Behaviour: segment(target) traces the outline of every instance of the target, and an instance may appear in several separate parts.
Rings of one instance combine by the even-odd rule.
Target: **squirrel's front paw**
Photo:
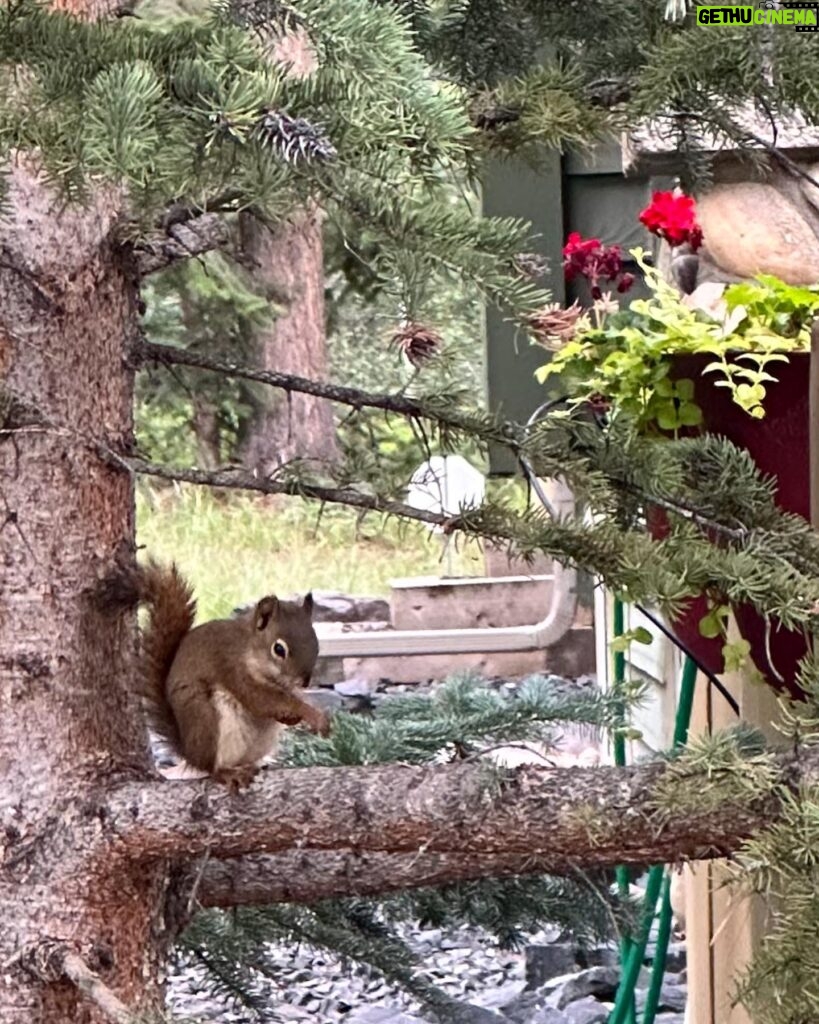
[[[312,732],[320,736],[325,737],[329,735],[331,731],[331,726],[330,717],[327,712],[321,709],[315,709],[315,714],[311,715],[310,719],[307,723]]]

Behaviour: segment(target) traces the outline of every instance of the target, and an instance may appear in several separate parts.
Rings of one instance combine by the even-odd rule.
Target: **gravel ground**
[[[261,1019],[234,1008],[205,989],[201,969],[191,964],[179,965],[169,982],[168,1009],[178,1016],[237,1024],[259,1019],[269,1023],[314,1020],[334,1024],[428,1024],[417,1003],[369,969],[353,964],[347,966],[332,956],[303,947],[273,944],[268,947],[271,978],[259,977],[258,994]],[[555,990],[555,982],[547,983],[542,990],[526,992],[526,952],[500,951],[490,935],[466,926],[446,933],[436,929],[404,931],[404,936],[425,965],[424,975],[450,996],[476,1008],[505,1011],[496,1019],[517,1024],[587,1021],[595,1024],[594,1007],[598,1006],[603,1021],[609,1004],[593,1000],[581,981],[593,973],[612,972],[612,967],[600,967],[584,972],[573,972],[574,983],[581,979],[580,997],[561,1010],[543,1009],[545,993]],[[668,976],[668,994],[685,1001],[684,953],[677,947],[673,967],[678,973]],[[548,930],[529,937],[532,947],[556,944],[558,933]],[[669,1007],[657,1018],[657,1024],[682,1022],[681,1007]],[[491,1019],[476,1009],[466,1014],[465,1024]],[[617,959],[611,951],[602,950],[601,961]],[[644,971],[643,987],[649,979]]]
[[[341,961],[322,952],[315,953],[307,948],[271,944],[268,954],[276,979],[266,983],[260,978],[260,989],[275,1005],[275,1012],[282,1021],[316,1019],[329,1022],[343,1021],[358,1024],[392,1020],[404,1024],[401,1014],[418,1014],[416,1020],[422,1020],[417,1003],[369,969],[350,964],[349,971]],[[525,952],[500,951],[490,935],[465,927],[446,933],[436,929],[405,931],[404,936],[426,965],[425,976],[452,997],[478,1005],[495,1006],[510,1001],[522,992],[525,982]],[[176,1014],[239,1023],[250,1019],[247,1013],[237,1012],[204,990],[202,970],[192,965],[181,965],[169,981],[168,1007]],[[557,934],[545,933],[532,937],[532,941],[549,942]]]

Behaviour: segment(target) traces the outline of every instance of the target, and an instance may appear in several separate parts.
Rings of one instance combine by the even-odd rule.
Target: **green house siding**
[[[483,183],[483,210],[486,215],[522,217],[532,222],[534,236],[531,248],[546,257],[550,272],[546,282],[556,301],[564,302],[565,290],[561,266],[563,241],[562,178],[560,154],[549,154],[538,171],[516,160],[499,160],[492,165]],[[490,306],[486,315],[486,370],[489,407],[508,419],[525,422],[546,397],[544,389],[534,378],[534,371],[544,363],[544,349],[531,345],[527,337],[512,324],[506,321],[502,312]],[[515,473],[518,468],[514,459],[506,449],[492,447],[489,453],[490,475],[507,475]]]

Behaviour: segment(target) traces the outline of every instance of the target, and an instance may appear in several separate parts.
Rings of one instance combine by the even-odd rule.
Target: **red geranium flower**
[[[640,222],[652,233],[668,241],[670,245],[677,247],[687,242],[695,253],[702,243],[702,231],[696,219],[695,200],[688,196],[667,191],[654,193],[650,204],[639,215]]]
[[[598,238],[585,239],[577,232],[571,232],[563,249],[563,264],[566,280],[570,282],[579,276],[585,277],[589,283],[593,300],[599,299],[602,293],[600,281],[615,282],[620,278],[617,288],[619,292],[626,292],[634,282],[633,274],[623,273],[621,248],[617,245],[604,246]]]

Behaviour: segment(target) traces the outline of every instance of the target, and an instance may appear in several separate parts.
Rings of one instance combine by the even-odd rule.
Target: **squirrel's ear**
[[[306,612],[311,616],[313,611],[314,603],[312,592],[308,592],[305,596],[303,602],[303,607]]]
[[[278,599],[271,595],[260,600],[257,605],[254,614],[254,627],[258,630],[264,630],[272,618],[276,615],[278,608]]]

